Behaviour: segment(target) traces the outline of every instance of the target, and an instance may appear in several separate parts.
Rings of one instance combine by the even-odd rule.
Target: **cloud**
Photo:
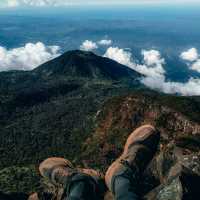
[[[190,69],[191,69],[200,73],[200,59],[199,59],[191,65]]]
[[[6,1],[2,4],[5,6],[11,7],[20,6],[57,6],[66,5],[70,5],[70,1],[66,0],[4,0]]]
[[[59,52],[60,48],[57,46],[45,46],[42,42],[38,42],[34,44],[32,43],[28,43],[23,47],[15,48],[10,50],[0,46],[0,71],[17,70],[31,70],[35,68],[41,64],[58,56],[59,56]]]
[[[80,49],[86,51],[92,51],[96,49],[98,49],[98,45],[104,46],[108,46],[108,45],[112,44],[112,40],[107,40],[103,39],[97,42],[94,42],[90,40],[86,40],[81,44]]]
[[[188,50],[182,53],[181,53],[180,57],[184,60],[192,62],[197,60],[199,56],[198,53],[197,49],[196,48],[192,48]]]
[[[147,77],[143,78],[141,81],[143,84],[152,89],[156,89],[165,93],[170,94],[177,94],[185,96],[191,96],[200,95],[200,79],[197,79],[191,78],[185,83],[176,82],[166,81],[166,79],[164,76],[159,78]]]
[[[200,56],[197,49],[196,48],[192,48],[188,50],[182,53],[181,53],[180,57],[184,60],[186,60],[188,63],[187,64],[191,70],[196,71],[200,73]]]
[[[161,65],[165,63],[165,62],[163,58],[161,58],[160,52],[156,50],[152,50],[146,51],[148,50],[143,50],[142,52],[142,56],[143,54],[145,64],[149,66],[163,66]]]
[[[163,64],[165,64],[165,60],[162,58],[160,52],[155,50],[151,50],[147,51],[148,50],[143,50],[142,52],[144,63],[143,65],[138,65],[136,66],[136,70],[137,70],[141,73],[147,76],[156,77],[160,77],[164,75],[165,73],[165,71],[163,67]]]
[[[112,40],[108,40],[104,39],[99,41],[98,42],[99,45],[108,46],[112,44]]]
[[[165,71],[162,66],[163,63],[164,65],[164,59],[162,59],[160,54],[158,51],[154,50],[147,51],[145,50],[142,51],[142,54],[144,58],[144,64],[136,64],[134,60],[131,52],[127,50],[121,49],[117,47],[109,47],[104,55],[104,57],[107,57],[116,61],[133,69],[137,71],[142,74],[146,75],[147,76],[158,77],[162,76],[165,72]]]
[[[136,63],[133,59],[132,53],[129,51],[115,47],[109,47],[104,55],[104,56],[114,60],[131,68],[139,72],[145,76],[141,78],[141,82],[148,87],[152,89],[154,89],[170,94],[177,94],[186,96],[199,95],[200,95],[200,79],[190,78],[187,82],[183,83],[170,81],[167,80],[165,75],[166,73],[164,67],[165,61],[161,56],[160,52],[155,50],[144,50],[141,52],[143,56],[143,64],[136,64]],[[196,66],[198,69],[199,65],[199,62]]]
[[[19,6],[19,4],[18,0],[10,0],[7,2],[7,6],[10,7],[14,7]]]
[[[117,47],[109,47],[104,55],[104,57],[106,57],[114,60],[117,61],[117,62],[130,67],[130,68],[134,68],[135,66],[134,62],[132,60],[132,56],[131,52],[127,51],[128,50],[121,49]]]
[[[89,40],[85,40],[80,47],[80,49],[86,51],[90,51],[94,50],[98,48],[97,44],[94,42]]]

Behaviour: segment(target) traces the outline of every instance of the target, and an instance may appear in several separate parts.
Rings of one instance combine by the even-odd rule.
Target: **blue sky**
[[[79,5],[101,4],[103,5],[110,4],[155,4],[153,3],[159,4],[168,3],[166,4],[177,3],[183,4],[186,3],[191,4],[196,3],[200,3],[200,0],[0,0],[0,6],[6,7],[25,6],[49,6],[74,5],[78,4]]]

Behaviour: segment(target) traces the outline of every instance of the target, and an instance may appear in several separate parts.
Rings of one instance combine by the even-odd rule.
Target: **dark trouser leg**
[[[85,183],[81,181],[79,182],[72,183],[74,184],[71,187],[69,197],[68,196],[67,200],[85,200],[89,199],[85,196],[87,195],[85,194],[87,189]]]
[[[91,177],[84,175],[77,174],[73,179],[69,187],[67,192],[66,199],[63,200],[96,200],[97,198],[97,185],[95,181]]]
[[[128,166],[127,166],[120,171],[122,172],[117,173],[113,179],[112,184],[113,192],[115,199],[116,200],[141,200],[141,199],[138,194],[138,188],[139,184],[138,179],[139,181],[138,174],[139,174],[137,170],[138,169],[133,170]]]
[[[133,185],[129,179],[121,176],[119,176],[115,178],[114,189],[115,187],[115,200],[137,200],[141,199],[139,197],[136,193],[137,190],[136,189]]]

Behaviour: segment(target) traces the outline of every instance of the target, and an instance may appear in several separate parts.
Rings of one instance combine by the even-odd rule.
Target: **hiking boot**
[[[63,185],[64,185],[73,174],[77,172],[77,171],[73,166],[71,162],[67,160],[62,158],[53,157],[45,160],[40,164],[39,169],[40,174],[49,181],[56,186]]]
[[[158,143],[159,143],[160,135],[159,133],[153,126],[149,125],[144,125],[134,131],[128,138],[124,147],[124,150],[121,156],[115,161],[114,161],[108,169],[105,176],[105,181],[107,186],[112,193],[115,194],[114,187],[115,179],[120,176],[128,178],[132,182],[137,186],[137,181],[144,170],[153,157],[157,149]]]
[[[86,191],[90,191],[90,194],[97,194],[98,186],[99,182],[103,177],[101,174],[96,171],[92,169],[87,169],[75,168],[70,161],[67,160],[63,158],[59,158],[53,157],[54,158],[49,158],[42,162],[39,167],[40,174],[49,181],[56,186],[61,187],[64,189],[61,200],[67,198],[70,194],[71,190],[74,186],[76,184],[80,182],[84,183],[86,185],[84,193]],[[93,195],[92,199],[93,198],[97,198]]]

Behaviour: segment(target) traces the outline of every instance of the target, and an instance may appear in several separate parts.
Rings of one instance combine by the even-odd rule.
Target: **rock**
[[[196,137],[190,138],[185,137],[184,140],[179,138],[173,141],[167,145],[165,149],[160,152],[153,160],[147,169],[144,174],[143,193],[150,192],[146,195],[145,199],[151,200],[155,199],[162,200],[188,200],[197,199],[198,196],[200,196],[200,191],[198,187],[200,183],[200,152],[196,143]]]
[[[182,185],[181,186],[180,182],[178,178],[177,179],[173,179],[172,181],[167,183],[166,185],[162,185],[153,190],[147,195],[146,195],[144,199],[147,200],[182,200],[182,196],[183,192]]]
[[[200,181],[200,177],[199,175],[192,172],[188,169],[184,167],[182,167],[182,169],[177,176],[178,177],[172,177],[164,184],[159,186],[146,195],[145,198],[147,200],[192,200],[197,199],[198,196],[199,198],[200,192],[199,187]]]

